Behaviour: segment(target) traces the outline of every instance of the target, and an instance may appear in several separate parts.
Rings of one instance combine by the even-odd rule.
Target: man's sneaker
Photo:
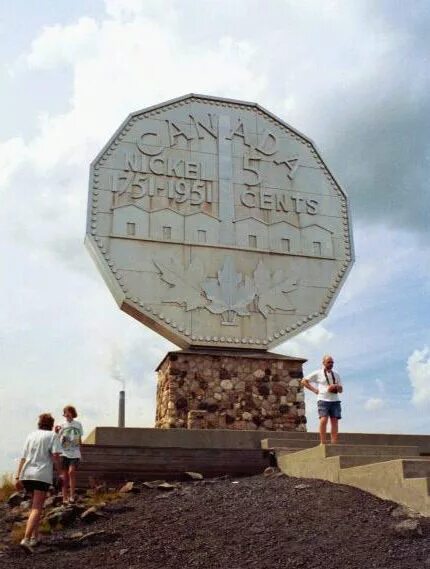
[[[20,546],[28,552],[31,553],[33,553],[33,548],[32,550],[31,542],[29,538],[23,538],[20,543]]]
[[[75,499],[74,497],[70,497],[68,503],[70,505],[74,505],[75,503]]]
[[[30,547],[35,547],[40,544],[40,539],[38,539],[34,537],[32,537],[31,539],[30,537],[29,543]]]

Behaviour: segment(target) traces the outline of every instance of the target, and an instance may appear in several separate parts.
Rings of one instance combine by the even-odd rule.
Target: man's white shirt
[[[326,371],[322,368],[315,371],[309,375],[304,378],[311,383],[315,385],[319,392],[316,400],[327,401],[339,401],[339,397],[337,393],[332,393],[328,391],[328,386],[334,384],[342,386],[339,374],[333,371]],[[334,381],[332,375],[334,375]]]

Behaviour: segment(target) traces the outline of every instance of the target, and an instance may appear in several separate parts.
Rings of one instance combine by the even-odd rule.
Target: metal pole
[[[119,393],[119,404],[118,423],[118,427],[122,427],[121,428],[125,427],[125,390],[121,390]]]

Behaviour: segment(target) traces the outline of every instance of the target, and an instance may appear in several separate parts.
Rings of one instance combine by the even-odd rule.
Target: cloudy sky
[[[329,166],[350,195],[357,261],[327,320],[281,346],[279,352],[307,357],[306,372],[318,367],[322,353],[332,352],[345,384],[343,429],[347,431],[428,433],[430,424],[430,134],[430,63],[429,59],[430,7],[428,1],[357,0],[100,0],[64,2],[43,0],[33,5],[21,0],[0,4],[0,258],[2,263],[0,305],[0,471],[12,470],[24,438],[41,411],[50,410],[59,419],[64,403],[74,402],[86,429],[115,423],[119,383],[112,379],[112,360],[118,364],[127,380],[129,426],[152,426],[154,421],[155,367],[172,345],[118,310],[83,246],[89,163],[129,112],[191,92],[256,101],[316,141]],[[310,429],[316,428],[314,398],[307,398]]]

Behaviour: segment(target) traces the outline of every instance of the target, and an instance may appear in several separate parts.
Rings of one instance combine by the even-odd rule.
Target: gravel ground
[[[143,569],[279,569],[371,569],[430,569],[430,518],[420,518],[422,536],[401,537],[392,529],[398,521],[391,513],[395,505],[354,488],[316,480],[304,480],[284,476],[271,478],[256,476],[236,479],[228,478],[182,483],[177,491],[163,493],[158,490],[142,489],[141,494],[130,494],[122,501],[107,507],[107,517],[88,526],[57,533],[31,555],[16,546],[0,557],[0,567],[11,569],[69,569],[73,567]],[[66,539],[67,535],[78,530],[85,532],[104,532],[82,541]]]

